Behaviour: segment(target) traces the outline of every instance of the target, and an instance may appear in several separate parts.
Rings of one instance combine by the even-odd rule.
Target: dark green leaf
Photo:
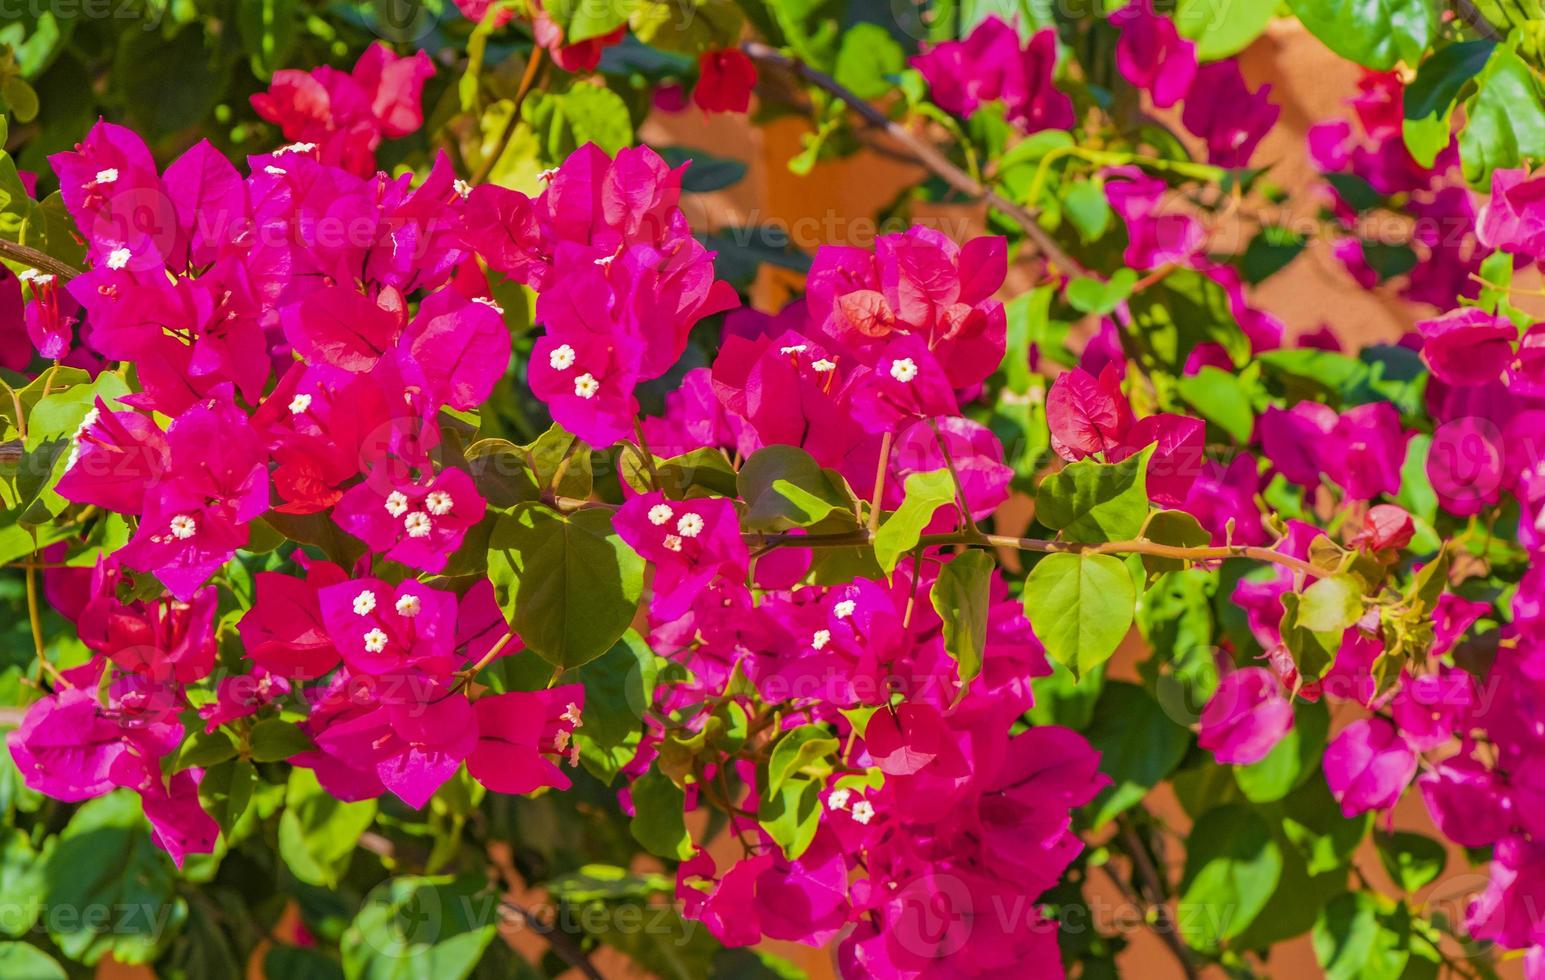
[[[931,602],[942,620],[945,648],[955,660],[962,685],[966,685],[980,674],[985,650],[994,560],[987,552],[973,549],[960,554],[942,566],[930,593]]]
[[[1255,919],[1272,895],[1282,874],[1283,854],[1265,819],[1245,806],[1235,804],[1217,808],[1203,815],[1188,835],[1186,865],[1181,884],[1179,927],[1188,945],[1203,950],[1217,949],[1224,941],[1242,932]]]
[[[1110,680],[1106,684],[1095,709],[1094,718],[1085,734],[1091,746],[1101,753],[1100,770],[1111,779],[1111,785],[1103,790],[1090,805],[1090,824],[1095,829],[1140,802],[1147,793],[1179,765],[1191,741],[1190,731],[1167,716],[1159,704],[1138,685]]]

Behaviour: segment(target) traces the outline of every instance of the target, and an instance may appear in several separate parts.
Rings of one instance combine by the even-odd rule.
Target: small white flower
[[[104,184],[111,184],[117,181],[119,177],[119,171],[115,168],[105,168],[96,173],[94,182],[99,185]]]
[[[132,257],[132,252],[126,247],[121,247],[111,251],[107,257],[106,264],[109,269],[118,270],[124,269]]]
[[[819,629],[813,635],[811,641],[812,648],[816,650],[820,650],[830,643],[831,637],[831,632],[826,629]]]
[[[827,804],[830,809],[835,810],[840,810],[846,807],[852,795],[851,791],[845,788],[840,788],[834,790],[829,794]]]
[[[568,344],[562,344],[551,352],[549,356],[549,365],[553,370],[564,371],[572,367],[576,359],[575,350]]]
[[[431,519],[427,514],[415,512],[407,515],[404,521],[404,527],[409,537],[414,538],[423,538],[429,535],[433,526]]]
[[[560,720],[564,721],[575,727],[579,727],[582,723],[580,708],[575,702],[569,702],[564,711],[560,716]]]
[[[398,614],[405,617],[414,617],[421,611],[422,605],[419,595],[406,594],[399,597],[395,603],[395,609]]]
[[[662,526],[671,520],[673,513],[671,508],[668,504],[662,503],[652,506],[647,515],[650,522],[656,526]]]
[[[270,175],[277,176],[284,176],[287,172],[283,168],[272,165],[265,165],[264,172]]]
[[[680,518],[676,526],[679,533],[683,536],[689,538],[696,538],[704,528],[704,519],[697,513],[687,513]]]
[[[537,177],[545,182],[546,181],[551,181],[558,173],[557,168],[550,168],[540,172]]]
[[[604,269],[609,267],[615,259],[616,255],[612,255],[608,256],[603,256],[594,260],[594,264]]]
[[[428,494],[425,499],[425,508],[432,516],[444,516],[450,513],[455,503],[450,493],[442,490],[437,490]]]
[[[792,355],[802,353],[807,350],[807,345],[803,344],[798,344],[781,347],[780,353],[784,355]]]
[[[555,751],[562,752],[569,746],[571,736],[569,731],[565,729],[560,729],[555,734],[553,740]]]
[[[296,394],[289,404],[289,411],[293,414],[302,414],[308,410],[313,400],[312,395],[302,393]]]
[[[915,362],[910,358],[902,358],[892,361],[889,372],[891,377],[900,382],[905,383],[912,381],[918,375],[918,368]]]
[[[453,183],[453,189],[460,197],[465,198],[469,196],[472,188],[469,182],[463,179],[457,178]]]
[[[671,551],[678,552],[682,550],[683,543],[681,537],[671,534],[666,536],[663,542],[664,547]]]
[[[364,635],[364,650],[369,653],[380,653],[386,648],[388,637],[384,631],[375,627]]]
[[[389,515],[393,517],[400,517],[408,511],[409,503],[407,496],[399,491],[392,491],[385,500],[384,506]]]
[[[169,523],[169,530],[174,537],[180,540],[187,540],[195,535],[197,528],[196,520],[189,515],[179,514],[173,517]]]
[[[600,383],[591,373],[585,373],[576,378],[574,384],[574,391],[577,396],[586,399],[594,398],[599,389]]]
[[[280,147],[274,151],[274,157],[288,153],[308,153],[316,150],[316,144],[311,142],[295,142]]]
[[[853,805],[851,812],[854,819],[861,824],[866,825],[872,820],[875,815],[875,811],[873,805],[866,800],[861,800]]]
[[[851,616],[854,612],[856,608],[856,603],[852,600],[841,600],[833,608],[833,614],[838,619],[845,619]]]
[[[377,607],[377,597],[372,590],[366,589],[357,594],[352,601],[352,609],[356,615],[367,615]]]
[[[823,358],[812,362],[811,368],[818,373],[827,373],[833,371],[836,366],[834,362],[827,359]]]
[[[55,278],[53,274],[41,272],[35,269],[29,269],[22,270],[18,275],[19,281],[31,284],[35,287],[46,285],[53,282]]]
[[[488,307],[497,313],[503,316],[504,310],[501,306],[491,298],[487,297],[473,297],[473,302],[481,304]]]

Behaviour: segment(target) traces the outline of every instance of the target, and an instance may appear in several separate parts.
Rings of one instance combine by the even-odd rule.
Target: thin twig
[[[603,976],[590,961],[587,955],[574,939],[555,925],[544,921],[528,909],[506,899],[500,901],[500,906],[544,939],[559,957],[589,980],[604,980]]]
[[[64,281],[82,275],[82,271],[45,253],[21,244],[0,239],[0,258],[4,258],[24,264],[40,271],[52,274]]]
[[[1102,866],[1106,873],[1127,898],[1143,908],[1146,916],[1150,911],[1153,917],[1150,927],[1172,952],[1188,980],[1199,980],[1200,974],[1190,950],[1180,938],[1174,921],[1165,900],[1165,893],[1156,869],[1151,863],[1141,842],[1126,824],[1122,824],[1121,836],[1136,875],[1143,880],[1148,899],[1137,893],[1111,869],[1108,863]]]
[[[893,432],[888,428],[883,434],[880,448],[871,507],[868,517],[868,530],[872,536],[878,529],[883,501],[883,496],[892,446]]]
[[[877,108],[826,74],[763,43],[752,41],[742,45],[742,50],[755,61],[789,71],[840,100],[859,116],[903,146],[922,165],[955,189],[971,197],[980,199],[1018,224],[1051,264],[1071,275],[1088,275],[1087,270],[1063,250],[1057,243],[1036,221],[1032,212],[999,194],[958,167],[933,145],[892,120]]]

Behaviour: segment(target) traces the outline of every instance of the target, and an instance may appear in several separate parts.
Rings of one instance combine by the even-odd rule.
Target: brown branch
[[[1069,275],[1088,275],[1087,270],[1064,251],[1036,221],[1031,211],[999,194],[958,167],[935,146],[889,118],[883,112],[842,85],[830,76],[763,43],[752,41],[742,45],[742,50],[755,61],[788,71],[840,100],[872,126],[882,130],[891,138],[906,148],[915,160],[955,189],[971,197],[981,199],[1019,225],[1050,263]]]
[[[1147,898],[1133,890],[1107,863],[1101,867],[1127,899],[1143,909],[1145,917],[1152,914],[1151,929],[1171,951],[1188,980],[1199,980],[1201,975],[1190,950],[1181,939],[1168,907],[1162,882],[1141,841],[1129,825],[1122,823],[1120,833],[1123,847],[1132,863],[1134,874],[1142,880]]]
[[[43,252],[8,240],[0,239],[0,258],[8,259],[31,267],[40,271],[52,274],[62,280],[68,280],[80,275],[82,271]]]
[[[546,922],[529,910],[506,899],[500,902],[501,907],[545,940],[557,955],[589,980],[604,980],[603,976],[591,962],[585,952],[572,937],[553,924]]]

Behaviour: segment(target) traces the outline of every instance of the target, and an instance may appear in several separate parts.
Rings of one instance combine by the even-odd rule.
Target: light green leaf
[[[1464,177],[1474,186],[1484,187],[1495,169],[1517,168],[1545,156],[1545,92],[1538,78],[1518,54],[1509,48],[1498,47],[1491,55],[1478,79],[1478,93],[1467,105],[1465,126],[1459,135],[1459,150]]]
[[[959,678],[964,688],[981,673],[987,631],[994,560],[987,552],[973,549],[963,552],[942,566],[930,593],[931,602],[942,620],[945,648],[957,662]]]
[[[1147,463],[1154,451],[1151,445],[1119,463],[1106,464],[1087,459],[1072,463],[1045,479],[1037,490],[1036,517],[1042,523],[1061,532],[1068,540],[1094,543],[1131,539],[1140,531],[1149,510],[1146,482]]]
[[[1312,939],[1317,958],[1328,980],[1397,980],[1402,976],[1410,956],[1410,913],[1403,904],[1394,904],[1381,896],[1364,893],[1346,893],[1332,900],[1323,909],[1313,928]]]
[[[949,470],[945,469],[909,474],[905,481],[905,496],[902,504],[879,528],[874,541],[876,559],[882,570],[888,574],[894,570],[901,556],[916,546],[923,530],[928,524],[938,508],[955,501],[955,485]]]
[[[1037,563],[1026,580],[1023,595],[1025,611],[1036,634],[1051,657],[1081,675],[1101,666],[1114,652],[1133,622],[1136,594],[1128,569],[1119,559],[1109,555],[1052,554]]]
[[[1288,5],[1310,31],[1333,51],[1368,68],[1387,71],[1401,61],[1415,65],[1436,34],[1438,19],[1436,6],[1429,0],[1288,0]]]
[[[336,888],[348,868],[361,836],[375,819],[377,807],[375,800],[344,803],[320,786],[312,770],[297,767],[291,770],[278,832],[279,852],[292,874],[303,882],[325,888]]]
[[[1412,157],[1423,167],[1432,167],[1437,156],[1450,142],[1453,110],[1466,83],[1483,69],[1496,44],[1485,39],[1453,43],[1436,51],[1421,64],[1414,79],[1403,94],[1403,140]]]
[[[647,772],[632,783],[630,788],[635,814],[630,823],[630,832],[649,852],[658,856],[678,860],[685,860],[691,857],[694,851],[692,840],[685,827],[684,816],[685,799],[683,791],[654,765]]]
[[[432,977],[436,980],[461,980],[471,975],[498,932],[497,895],[481,875],[457,878],[407,875],[391,878],[371,890],[359,912],[339,941],[346,980],[411,980]]]

